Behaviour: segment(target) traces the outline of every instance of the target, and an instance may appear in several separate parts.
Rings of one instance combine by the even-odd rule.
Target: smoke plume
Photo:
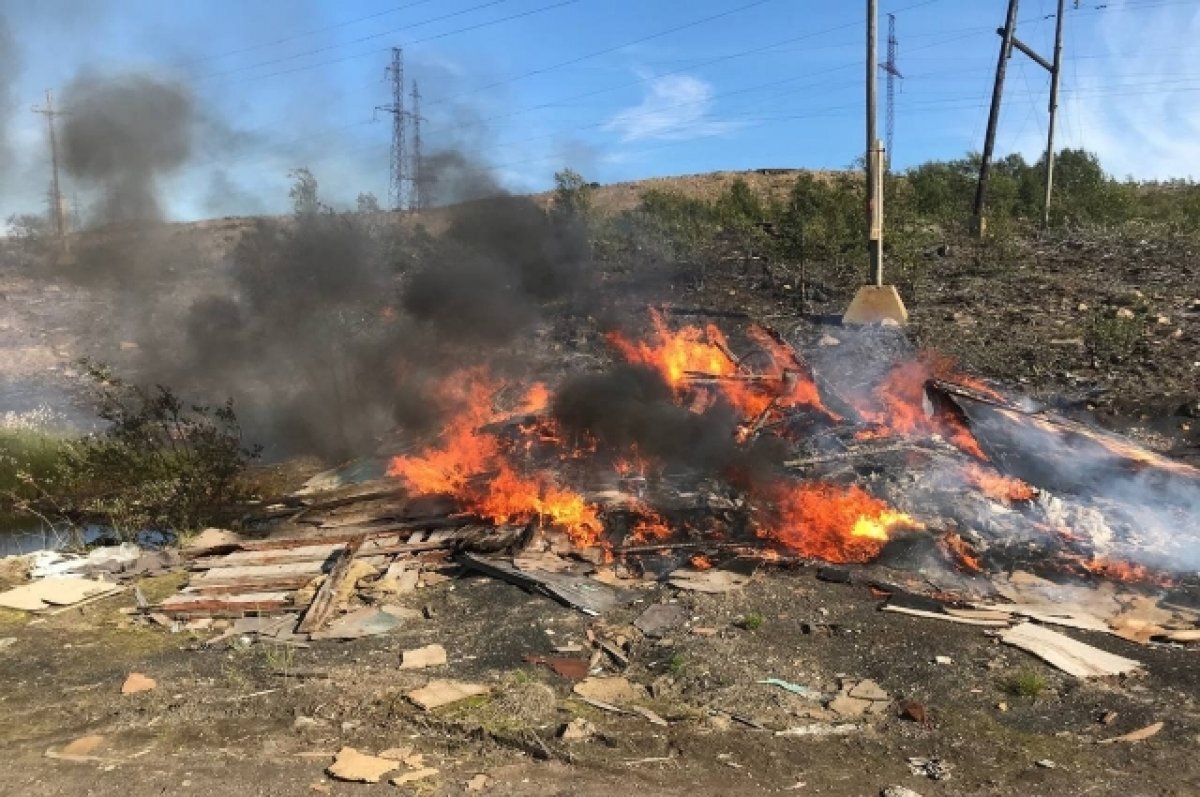
[[[157,193],[159,178],[186,164],[191,150],[195,108],[189,91],[181,84],[138,73],[107,77],[84,73],[73,80],[64,91],[63,102],[69,113],[64,116],[61,137],[64,167],[69,175],[100,192],[98,219],[105,222],[160,219],[162,213]]]

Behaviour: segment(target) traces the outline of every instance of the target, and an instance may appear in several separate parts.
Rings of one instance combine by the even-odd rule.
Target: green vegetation
[[[739,177],[715,197],[704,198],[656,188],[642,192],[640,207],[592,223],[593,251],[601,258],[615,261],[627,256],[680,262],[700,260],[726,243],[785,263],[821,265],[825,280],[857,282],[867,262],[863,236],[865,194],[861,171],[827,173],[800,172],[786,197],[761,196]],[[1200,184],[1189,181],[1140,182],[1107,176],[1094,153],[1066,148],[1057,155],[1050,225],[1052,235],[1086,228],[1130,237],[1195,236],[1200,229]],[[979,156],[972,155],[956,160],[929,162],[885,177],[886,251],[894,280],[911,285],[924,279],[931,249],[970,232]],[[1043,196],[1044,162],[1029,163],[1016,153],[994,162],[988,196],[988,238],[975,246],[981,267],[1007,268],[1018,254],[1017,239],[1032,238],[1040,226]],[[1101,322],[1094,331],[1101,357],[1123,356],[1124,330]]]
[[[257,452],[244,446],[232,404],[215,407],[187,405],[170,390],[161,386],[148,390],[126,383],[105,368],[85,363],[93,382],[98,416],[108,425],[100,432],[72,439],[60,438],[30,430],[0,431],[0,512],[12,518],[27,517],[55,527],[68,527],[76,532],[87,522],[105,526],[124,539],[146,529],[189,531],[217,521],[240,495],[239,476]]]
[[[749,631],[755,632],[763,628],[766,623],[766,619],[761,613],[755,612],[750,612],[743,616],[738,624],[742,628]]]
[[[1001,685],[1004,692],[1015,697],[1037,698],[1050,686],[1042,674],[1032,668],[1025,668],[1015,672],[1004,679]]]
[[[687,668],[687,659],[681,654],[675,654],[668,660],[666,669],[670,675],[677,678],[681,677],[685,672]]]

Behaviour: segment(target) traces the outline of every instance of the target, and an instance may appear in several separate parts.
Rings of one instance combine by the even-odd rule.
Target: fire
[[[973,463],[968,463],[965,468],[966,479],[991,499],[1007,503],[1011,502],[1030,501],[1036,497],[1037,491],[1027,483],[1014,477],[1008,477]]]
[[[689,558],[690,565],[696,570],[702,571],[711,569],[714,565],[712,561],[706,556],[702,554],[696,554]]]
[[[535,381],[526,392],[521,402],[518,412],[529,415],[541,413],[547,408],[551,395],[550,391],[544,383]]]
[[[903,528],[922,528],[921,524],[908,515],[892,509],[884,502],[857,486],[844,487],[820,482],[814,483],[776,483],[767,495],[773,502],[772,519],[763,524],[760,534],[776,540],[803,556],[834,562],[866,562],[876,557],[895,530]]]
[[[984,462],[988,459],[963,421],[951,412],[940,412],[929,416],[925,409],[927,400],[925,386],[930,379],[946,375],[950,367],[947,360],[924,354],[921,358],[898,364],[873,391],[870,401],[858,401],[855,407],[866,422],[873,423],[895,435],[939,434],[945,437],[962,451]]]
[[[563,527],[574,542],[585,547],[595,544],[604,529],[596,508],[586,503],[581,495],[558,484],[554,476],[546,471],[527,476],[518,473],[507,460],[502,442],[494,435],[479,430],[503,414],[494,412],[492,404],[499,387],[479,371],[455,373],[439,386],[438,395],[447,405],[452,415],[442,431],[439,444],[429,446],[419,454],[394,457],[389,464],[388,475],[402,478],[414,492],[424,494],[449,494],[458,499],[464,508],[496,523],[528,522],[534,519],[542,519]]]
[[[715,388],[742,417],[753,421],[774,408],[802,406],[816,409],[835,421],[839,419],[824,407],[816,385],[803,363],[799,362],[791,351],[763,328],[756,326],[750,327],[749,336],[770,356],[771,364],[766,371],[749,375],[740,373],[724,334],[713,323],[702,327],[687,324],[675,332],[669,328],[661,312],[651,309],[652,340],[634,343],[617,332],[609,333],[608,340],[628,362],[650,366],[659,372],[664,380],[681,398],[692,386],[691,377],[714,379]]]
[[[672,529],[664,518],[650,510],[644,509],[642,514],[631,530],[629,536],[630,540],[641,543],[665,540],[672,536]]]
[[[953,532],[948,532],[941,538],[940,543],[950,559],[967,572],[976,573],[982,572],[982,563],[968,543],[959,535]]]
[[[1115,560],[1092,557],[1094,558],[1079,561],[1079,565],[1086,571],[1103,578],[1124,582],[1154,584],[1159,586],[1168,587],[1174,584],[1173,580],[1145,565]]]
[[[652,341],[631,342],[618,332],[610,332],[607,339],[629,362],[650,366],[658,370],[667,384],[678,391],[684,387],[688,371],[716,375],[733,375],[737,367],[727,354],[724,335],[715,325],[710,324],[703,328],[692,325],[685,326],[677,332],[670,331],[661,312],[651,309],[650,314],[654,331]]]

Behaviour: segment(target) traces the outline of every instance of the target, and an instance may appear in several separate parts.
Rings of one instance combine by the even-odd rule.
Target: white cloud
[[[647,140],[682,140],[720,134],[737,128],[739,123],[713,119],[710,115],[714,105],[712,85],[698,78],[684,75],[668,75],[647,79],[645,96],[639,104],[617,112],[606,124],[605,129],[619,134],[624,142]]]
[[[1200,90],[1200,49],[1192,45],[1200,35],[1200,9],[1165,8],[1149,14],[1145,9],[1112,7],[1096,25],[1095,38],[1101,54],[1086,67],[1091,76],[1075,82],[1069,52],[1065,58],[1057,146],[1081,147],[1097,154],[1106,170],[1119,178],[1130,176],[1141,179],[1176,177],[1200,178]],[[1027,131],[1017,148],[1036,159],[1046,144],[1039,134]],[[1104,65],[1100,75],[1093,65]]]

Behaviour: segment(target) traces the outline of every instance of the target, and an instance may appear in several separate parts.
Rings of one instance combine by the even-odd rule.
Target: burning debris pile
[[[995,597],[994,580],[1015,569],[1057,580],[1106,578],[1192,593],[1197,550],[1187,525],[1200,517],[1200,472],[1129,443],[1055,416],[957,371],[945,359],[914,353],[899,329],[846,330],[803,356],[783,335],[755,322],[727,332],[655,310],[643,337],[613,331],[605,338],[616,363],[603,370],[524,384],[475,366],[450,374],[431,393],[445,421],[441,429],[405,443],[377,482],[322,496],[299,496],[264,515],[296,533],[216,547],[194,563],[201,572],[182,593],[157,608],[170,617],[287,613],[307,608],[301,630],[321,630],[331,608],[364,583],[367,593],[438,576],[440,568],[463,566],[533,589],[594,614],[621,601],[621,585],[666,578],[719,591],[762,564],[841,563],[926,573],[961,593]],[[564,555],[590,564],[588,572],[563,572]],[[516,552],[511,564],[479,553]],[[377,612],[357,624],[383,621]]]

